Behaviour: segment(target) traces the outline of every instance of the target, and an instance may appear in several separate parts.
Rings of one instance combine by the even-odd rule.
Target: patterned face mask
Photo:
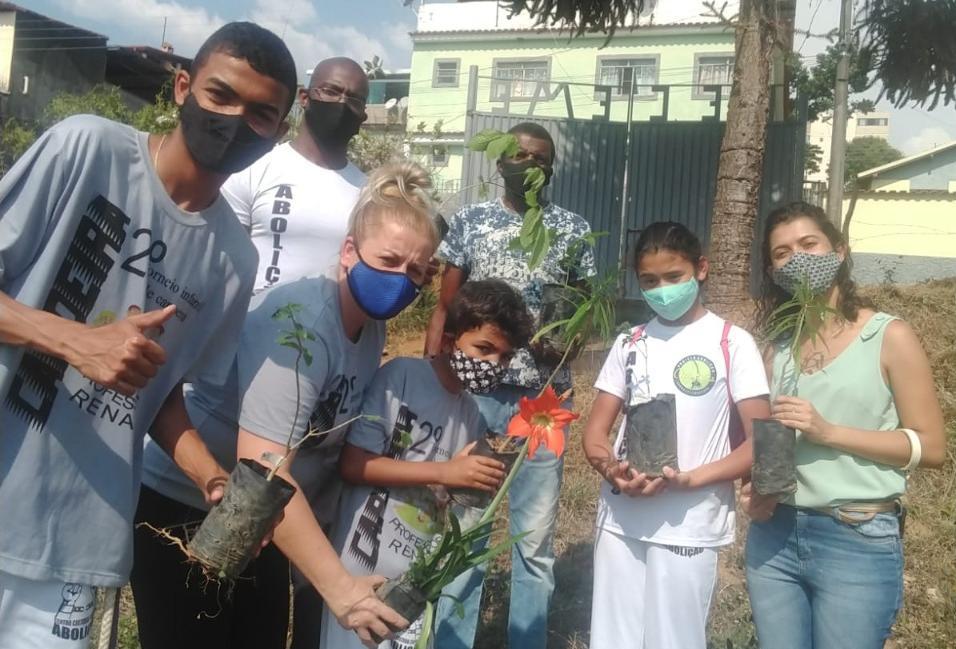
[[[455,349],[450,359],[451,366],[465,388],[470,392],[477,394],[483,394],[493,391],[500,383],[507,368],[499,363],[474,358],[467,355],[459,349]]]
[[[783,267],[773,270],[773,282],[789,294],[793,295],[804,281],[808,282],[811,292],[815,295],[825,292],[832,285],[841,266],[842,262],[835,251],[820,255],[803,252],[795,252]]]

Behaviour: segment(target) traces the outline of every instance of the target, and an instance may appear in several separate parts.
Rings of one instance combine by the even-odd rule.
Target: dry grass
[[[949,433],[949,459],[943,471],[917,471],[909,486],[908,504],[910,508],[905,541],[906,562],[904,606],[888,646],[897,649],[942,649],[956,646],[956,475],[953,470],[956,457],[956,279],[910,287],[882,287],[866,291],[879,308],[908,320],[922,340],[932,363]],[[582,422],[576,422],[567,455],[556,542],[556,590],[551,608],[549,646],[553,649],[587,649],[590,618],[593,522],[599,481],[584,459],[579,444]],[[721,552],[718,585],[710,619],[709,644],[713,649],[742,649],[756,646],[743,576],[743,546],[746,530],[746,517],[739,516],[738,543]],[[502,556],[489,571],[476,649],[497,649],[505,645],[510,559]],[[576,410],[586,415],[594,395],[590,386],[603,357],[589,353],[576,366]],[[121,649],[138,649],[130,597],[124,597],[121,625]],[[389,344],[392,354],[420,354],[420,335]]]

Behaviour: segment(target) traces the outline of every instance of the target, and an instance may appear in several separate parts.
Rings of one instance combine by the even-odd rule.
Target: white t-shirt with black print
[[[155,339],[166,351],[166,361],[147,385],[129,397],[91,381],[66,362],[32,350],[0,343],[0,571],[28,579],[113,587],[125,585],[132,563],[132,524],[140,485],[143,437],[169,394],[184,379],[223,382],[228,375],[254,281],[256,254],[228,204],[220,196],[202,212],[186,213],[169,197],[153,166],[146,133],[95,116],[71,116],[48,130],[0,181],[0,290],[21,303],[92,327],[125,318],[131,305],[147,313],[174,303],[177,310]]]
[[[443,387],[429,361],[423,359],[399,358],[389,362],[380,369],[368,389],[361,409],[362,413],[381,417],[377,420],[362,419],[351,427],[346,442],[375,454],[412,462],[447,461],[480,435],[480,416],[473,398],[465,391],[453,395]],[[440,530],[434,495],[425,487],[363,486],[346,486],[336,527],[335,544],[346,570],[355,575],[381,575],[391,579],[397,577],[409,567],[419,547],[428,545]],[[322,625],[324,647],[361,649],[361,643],[355,634],[340,627],[326,610]],[[413,649],[420,633],[420,622],[380,645],[381,649]]]
[[[350,215],[367,177],[351,162],[339,170],[328,169],[315,164],[298,153],[289,142],[276,147],[248,168],[231,176],[221,190],[250,236],[259,253],[259,264],[255,285],[256,292],[273,285],[328,272],[337,262],[341,245],[347,233]]]
[[[697,321],[682,327],[666,326],[655,317],[645,326],[643,336],[637,336],[635,329],[618,337],[595,383],[595,388],[623,399],[630,395],[631,406],[662,394],[675,394],[678,462],[681,470],[686,471],[725,458],[731,451],[728,431],[731,412],[727,389],[727,371],[720,344],[725,321],[709,312]],[[695,489],[669,488],[654,497],[631,497],[624,494],[612,494],[608,482],[603,482],[598,509],[597,524],[601,528],[639,540],[669,545],[707,547],[730,544],[734,536],[734,484],[728,481]],[[768,394],[769,390],[762,358],[751,336],[739,327],[732,327],[728,335],[730,358],[730,384],[734,399],[739,401]],[[623,421],[613,448],[620,458],[625,432]]]

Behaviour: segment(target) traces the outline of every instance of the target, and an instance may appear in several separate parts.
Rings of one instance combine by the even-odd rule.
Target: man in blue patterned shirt
[[[524,199],[524,172],[531,167],[540,167],[550,181],[555,159],[554,143],[549,133],[540,125],[526,121],[508,131],[517,137],[519,152],[512,158],[501,158],[496,166],[506,188],[502,198],[464,207],[452,217],[438,254],[446,263],[437,307],[430,321],[426,341],[425,355],[435,355],[439,350],[447,309],[462,284],[467,280],[503,279],[522,294],[527,306],[540,325],[543,286],[567,283],[569,266],[579,279],[595,274],[591,249],[578,243],[591,232],[585,219],[542,198],[544,225],[554,232],[553,242],[540,265],[529,270],[527,253],[512,248],[510,242],[518,236],[527,206]],[[546,649],[548,609],[554,586],[553,534],[556,521],[563,462],[547,449],[540,449],[533,460],[525,461],[510,489],[510,525],[512,533],[530,532],[512,550],[512,585],[508,646],[524,649]],[[536,397],[554,369],[555,361],[524,348],[516,353],[499,388],[487,394],[474,395],[488,430],[504,434],[521,396]],[[458,617],[454,601],[443,597],[439,606],[436,646],[446,649],[469,649],[473,646],[484,574],[483,569],[462,576],[445,591],[463,603],[466,615]],[[564,366],[552,381],[559,395],[571,387],[570,370]]]

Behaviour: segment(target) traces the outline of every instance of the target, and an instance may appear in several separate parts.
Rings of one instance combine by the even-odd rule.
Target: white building
[[[826,113],[808,125],[807,138],[807,143],[818,146],[822,151],[820,159],[820,171],[806,174],[806,180],[816,182],[826,182],[831,152],[832,128],[832,114]],[[889,113],[881,112],[872,112],[865,114],[852,115],[848,121],[846,138],[847,142],[859,137],[878,137],[885,140],[889,140]]]

